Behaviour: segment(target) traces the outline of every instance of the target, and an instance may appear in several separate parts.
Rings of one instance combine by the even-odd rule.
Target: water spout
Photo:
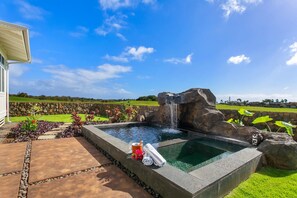
[[[171,128],[176,129],[177,127],[178,122],[177,119],[178,116],[177,115],[178,111],[177,113],[177,104],[171,101],[170,105],[169,103],[170,110],[171,126]]]

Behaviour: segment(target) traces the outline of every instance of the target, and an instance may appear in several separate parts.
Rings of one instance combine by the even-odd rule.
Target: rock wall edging
[[[297,124],[297,113],[279,112],[260,112],[256,111],[254,112],[255,114],[251,117],[244,117],[244,119],[243,121],[245,125],[250,126],[254,126],[252,123],[253,120],[258,117],[265,116],[269,115],[272,119],[273,117],[273,121],[269,122],[268,123],[272,131],[277,131],[278,129],[278,128],[275,124],[274,126],[274,121],[278,121],[277,120],[281,121],[290,122],[293,124]],[[240,116],[237,110],[220,110],[225,116],[225,120],[227,120],[231,118],[238,119],[239,119]],[[267,127],[263,124],[264,125],[254,125],[258,128],[263,128]]]
[[[117,107],[121,108],[125,105],[115,104],[110,104],[88,103],[58,103],[38,102],[40,103],[32,102],[25,103],[21,102],[11,102],[10,105],[10,115],[11,117],[18,116],[28,116],[30,108],[36,104],[41,108],[40,114],[45,115],[66,114],[70,114],[74,112],[76,112],[80,114],[84,114],[97,110],[99,111],[99,115],[103,116],[107,116],[105,110],[110,109],[116,108]],[[155,111],[159,108],[156,106],[138,106],[137,112],[141,115],[145,115],[146,112]]]

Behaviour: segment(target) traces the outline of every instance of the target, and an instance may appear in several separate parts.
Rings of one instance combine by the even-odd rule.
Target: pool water
[[[122,140],[127,143],[143,141],[144,144],[148,143],[152,144],[162,142],[162,141],[174,139],[179,138],[187,137],[187,133],[176,130],[152,126],[135,126],[131,125],[133,126],[122,127],[104,128],[99,128],[106,133],[115,137]]]
[[[244,148],[244,147],[237,145],[225,142],[212,139],[204,138],[200,138],[168,146],[158,148],[159,153],[166,159],[168,163],[184,171],[189,172],[196,169],[211,163],[215,161],[226,157],[233,153],[238,151]]]

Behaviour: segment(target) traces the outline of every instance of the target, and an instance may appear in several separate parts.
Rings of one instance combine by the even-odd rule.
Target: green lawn
[[[226,198],[265,198],[290,198],[297,197],[297,170],[293,171],[282,170],[266,167],[255,173],[246,181],[242,183],[228,195],[227,194]]]
[[[252,111],[258,111],[275,112],[288,112],[297,113],[297,109],[291,108],[277,108],[265,107],[249,106],[234,106],[222,104],[217,104],[216,106],[218,110],[240,110],[238,109],[243,108]]]
[[[218,110],[238,110],[242,108],[252,111],[257,111],[276,112],[290,112],[297,113],[297,109],[289,108],[273,108],[265,107],[245,106],[235,106],[223,104],[217,104],[216,106]],[[130,100],[128,101],[115,101],[101,102],[95,101],[97,102],[84,102],[87,103],[92,103],[111,104],[126,104],[130,103],[131,105],[140,106],[158,106],[158,102],[156,101],[144,101]],[[31,98],[19,97],[15,96],[11,96],[10,98],[10,102],[57,102],[66,103],[71,101],[67,101],[47,100],[42,100]]]
[[[41,116],[38,120],[42,120],[52,122],[63,122],[68,123],[72,122],[71,118],[71,114],[60,114],[58,115],[45,115]],[[26,116],[22,116],[20,117],[10,117],[10,120],[13,122],[20,122],[26,120]],[[103,121],[108,120],[107,118],[103,117],[95,117],[95,121],[99,121],[97,120]],[[83,114],[79,114],[79,116],[81,116],[83,121],[85,121],[85,115]]]
[[[52,100],[41,100],[33,98],[22,97],[14,96],[10,96],[9,99],[10,102],[58,102],[60,101]]]
[[[156,101],[144,101],[130,100],[128,101],[114,101],[102,102],[98,101],[90,102],[82,102],[85,103],[92,103],[109,104],[126,104],[130,103],[131,105],[140,106],[158,106],[158,102]],[[71,103],[71,101],[67,101],[49,100],[42,100],[33,98],[21,97],[14,96],[10,96],[9,101],[12,102],[47,102],[64,103]]]

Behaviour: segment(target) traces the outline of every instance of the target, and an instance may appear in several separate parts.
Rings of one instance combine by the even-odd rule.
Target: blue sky
[[[65,95],[108,99],[135,98],[144,95],[157,94],[164,91],[181,92],[190,88],[209,88],[217,96],[217,100],[230,98],[235,100],[239,98],[252,101],[268,98],[288,99],[290,101],[297,101],[297,0],[291,0],[138,0],[101,0],[75,1],[45,0],[41,1],[33,0],[0,0],[0,19],[29,27],[32,58],[32,64],[11,65],[11,93],[26,92],[33,95]]]

